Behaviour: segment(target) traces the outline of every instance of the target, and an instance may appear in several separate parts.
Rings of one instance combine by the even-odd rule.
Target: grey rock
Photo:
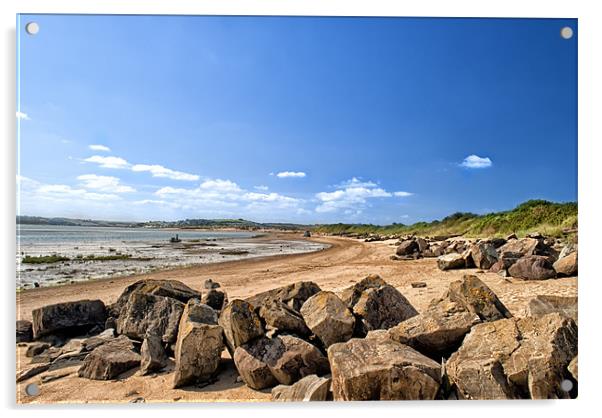
[[[466,260],[461,254],[455,253],[450,253],[441,256],[437,258],[437,265],[439,269],[444,271],[454,269],[460,269],[465,268],[466,264]]]
[[[114,379],[122,373],[137,367],[140,365],[141,358],[139,354],[134,351],[135,346],[131,340],[125,336],[121,335],[113,340],[106,343],[94,349],[85,359],[83,364],[77,373],[81,377],[96,380],[109,380]]]
[[[578,271],[578,253],[579,252],[575,251],[562,258],[559,258],[553,265],[554,270],[557,272],[558,276],[573,276],[577,275]]]
[[[154,335],[148,335],[144,340],[141,347],[141,358],[140,371],[143,376],[160,370],[166,367],[168,359],[163,344],[161,337]]]
[[[508,273],[513,277],[528,280],[542,280],[556,277],[556,272],[548,258],[544,256],[534,255],[523,257],[515,262],[508,270]]]
[[[556,312],[572,319],[577,323],[578,321],[578,297],[567,297],[552,295],[539,295],[529,301],[527,308],[527,315],[536,317],[545,315]]]
[[[355,319],[352,313],[338,296],[331,292],[321,291],[308,299],[301,308],[301,314],[307,325],[326,347],[338,342],[343,342],[348,340],[352,337],[355,325]]]
[[[268,300],[276,300],[280,301],[296,311],[300,310],[304,302],[310,297],[321,290],[319,286],[313,282],[305,281],[301,281],[292,284],[260,293],[246,299],[247,302],[256,307],[260,307]]]
[[[267,300],[260,308],[258,312],[260,317],[265,322],[267,329],[275,329],[281,332],[289,332],[304,337],[310,336],[311,332],[307,326],[301,314],[279,300]]]
[[[38,339],[43,336],[51,334],[62,333],[80,333],[85,332],[98,325],[103,326],[106,320],[106,311],[104,303],[99,300],[80,300],[80,301],[60,303],[37,308],[32,311],[32,326],[34,339]]]
[[[284,385],[279,385],[273,388],[271,392],[273,401],[288,402],[315,401],[327,401],[331,379],[324,377],[319,377],[316,375],[309,375],[290,386]]]
[[[226,343],[232,355],[236,348],[248,342],[257,337],[264,335],[264,330],[258,315],[255,313],[254,308],[251,304],[243,300],[235,299],[228,304],[222,311],[219,317],[218,323],[223,329]]]
[[[387,329],[418,314],[416,310],[406,298],[396,289],[388,284],[379,288],[372,288],[365,290],[353,308],[353,312],[356,317],[357,326],[356,327],[359,333],[364,335],[369,331],[379,329]]]
[[[16,320],[16,343],[24,343],[33,341],[33,335],[32,322],[25,320]]]

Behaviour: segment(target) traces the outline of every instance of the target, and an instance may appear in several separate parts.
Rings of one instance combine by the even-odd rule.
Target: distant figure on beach
[[[178,235],[177,233],[175,237],[171,237],[170,240],[171,243],[177,243],[182,241],[180,240]]]

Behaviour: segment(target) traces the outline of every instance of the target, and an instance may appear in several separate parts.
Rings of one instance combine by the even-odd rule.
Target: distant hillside
[[[480,215],[469,213],[455,213],[439,221],[416,223],[412,225],[395,224],[384,226],[360,224],[340,224],[320,225],[313,229],[318,232],[333,234],[364,234],[373,233],[386,235],[397,234],[414,234],[423,236],[450,235],[462,234],[468,236],[499,236],[514,233],[520,236],[530,232],[538,231],[546,235],[561,236],[564,230],[576,228],[578,221],[578,206],[576,202],[562,203],[555,203],[543,200],[531,200],[521,204],[513,210]]]

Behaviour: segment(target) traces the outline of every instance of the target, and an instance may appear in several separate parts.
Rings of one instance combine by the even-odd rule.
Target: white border
[[[421,417],[458,415],[465,416],[508,416],[523,408],[532,414],[563,417],[576,416],[600,409],[596,402],[600,396],[600,351],[601,347],[599,312],[602,275],[597,265],[602,249],[601,240],[602,209],[600,202],[601,156],[602,129],[601,87],[602,67],[601,60],[602,18],[595,1],[538,1],[512,0],[500,1],[450,0],[404,2],[400,1],[314,0],[257,0],[219,1],[165,0],[155,3],[127,0],[99,0],[95,1],[57,0],[51,2],[39,0],[3,0],[0,4],[2,11],[2,78],[4,97],[0,104],[4,140],[2,144],[2,181],[3,189],[1,250],[5,339],[2,344],[2,392],[7,413],[34,416],[50,412],[64,416],[80,416],[82,412],[92,417],[105,416],[110,410],[159,417],[169,410],[179,414],[199,414],[281,416],[301,416],[309,414],[334,413],[351,417],[371,415],[416,414]],[[16,129],[15,112],[15,25],[17,12],[26,13],[181,14],[268,15],[423,16],[488,17],[550,17],[579,18],[579,171],[580,273],[580,341],[580,398],[576,401],[536,402],[431,402],[307,405],[197,405],[168,404],[162,405],[15,407],[14,358],[14,300],[15,208]],[[545,173],[536,173],[542,182],[546,181]]]

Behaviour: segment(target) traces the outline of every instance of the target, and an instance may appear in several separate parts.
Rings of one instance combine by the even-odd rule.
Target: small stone
[[[424,282],[412,282],[411,285],[412,288],[426,288],[427,286],[428,285]]]

